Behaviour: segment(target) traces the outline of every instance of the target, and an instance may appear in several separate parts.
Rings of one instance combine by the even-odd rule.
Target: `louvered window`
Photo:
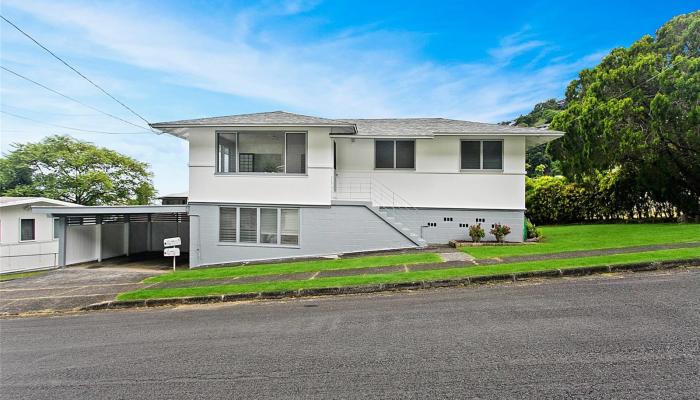
[[[220,207],[219,236],[219,242],[245,243],[249,244],[299,246],[300,238],[300,210],[295,208],[281,208],[233,207]]]
[[[300,225],[299,220],[299,209],[281,209],[281,244],[290,245],[299,245],[299,230]]]
[[[257,208],[240,208],[240,242],[245,243],[257,243]]]
[[[260,208],[260,243],[277,244],[278,229],[278,209],[274,208]]]
[[[221,207],[220,212],[219,240],[222,242],[237,242],[236,212],[236,208],[229,208]]]

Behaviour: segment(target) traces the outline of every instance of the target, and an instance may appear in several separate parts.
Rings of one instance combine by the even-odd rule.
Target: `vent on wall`
[[[428,222],[427,225],[429,227],[436,227],[437,225],[437,223],[433,222]]]
[[[459,227],[462,228],[468,228],[469,226],[469,224],[465,223],[459,223]]]
[[[446,222],[450,222],[453,221],[453,217],[444,217],[444,219],[442,219]]]
[[[478,223],[482,223],[485,222],[485,218],[476,218],[476,222]]]

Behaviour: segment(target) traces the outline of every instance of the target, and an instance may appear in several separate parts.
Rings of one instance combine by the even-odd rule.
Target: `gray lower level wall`
[[[524,211],[520,210],[469,210],[447,209],[431,209],[423,208],[419,209],[391,208],[383,210],[391,216],[395,215],[397,220],[405,226],[418,234],[430,244],[443,244],[453,240],[460,239],[465,240],[469,239],[467,227],[460,227],[460,224],[466,224],[470,226],[477,223],[478,218],[486,221],[480,223],[486,234],[484,240],[492,241],[496,238],[488,232],[493,224],[498,223],[507,225],[511,228],[511,232],[505,239],[509,242],[523,242]],[[432,222],[437,226],[427,226]]]
[[[417,247],[417,246],[363,205],[319,207],[300,207],[300,242],[298,247],[287,247],[271,245],[251,245],[219,242],[219,204],[191,204],[189,205],[190,223],[190,267],[258,260],[266,260],[296,257],[310,257],[355,252]]]

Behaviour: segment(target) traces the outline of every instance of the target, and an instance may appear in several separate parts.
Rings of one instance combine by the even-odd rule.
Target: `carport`
[[[102,262],[102,260],[122,256],[130,257],[163,251],[163,238],[178,237],[182,238],[181,252],[189,253],[189,218],[187,205],[150,205],[148,206],[91,206],[69,207],[32,207],[33,212],[49,214],[55,218],[54,234],[59,240],[58,264],[62,267],[69,265],[92,261]]]

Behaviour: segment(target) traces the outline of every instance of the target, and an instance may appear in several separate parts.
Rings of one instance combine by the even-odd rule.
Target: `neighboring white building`
[[[32,206],[76,206],[71,203],[40,197],[0,197],[0,273],[34,270],[52,268],[58,266],[58,243],[55,219],[50,216],[34,214],[31,209]]]
[[[525,149],[563,136],[562,132],[435,118],[381,119],[326,119],[277,111],[273,112],[158,123],[152,127],[189,141],[189,164],[190,266],[196,266],[238,261],[314,256],[350,252],[415,247],[467,238],[468,225],[479,223],[488,231],[493,223],[509,224],[514,232],[506,238],[511,241],[522,241],[525,204]]]

